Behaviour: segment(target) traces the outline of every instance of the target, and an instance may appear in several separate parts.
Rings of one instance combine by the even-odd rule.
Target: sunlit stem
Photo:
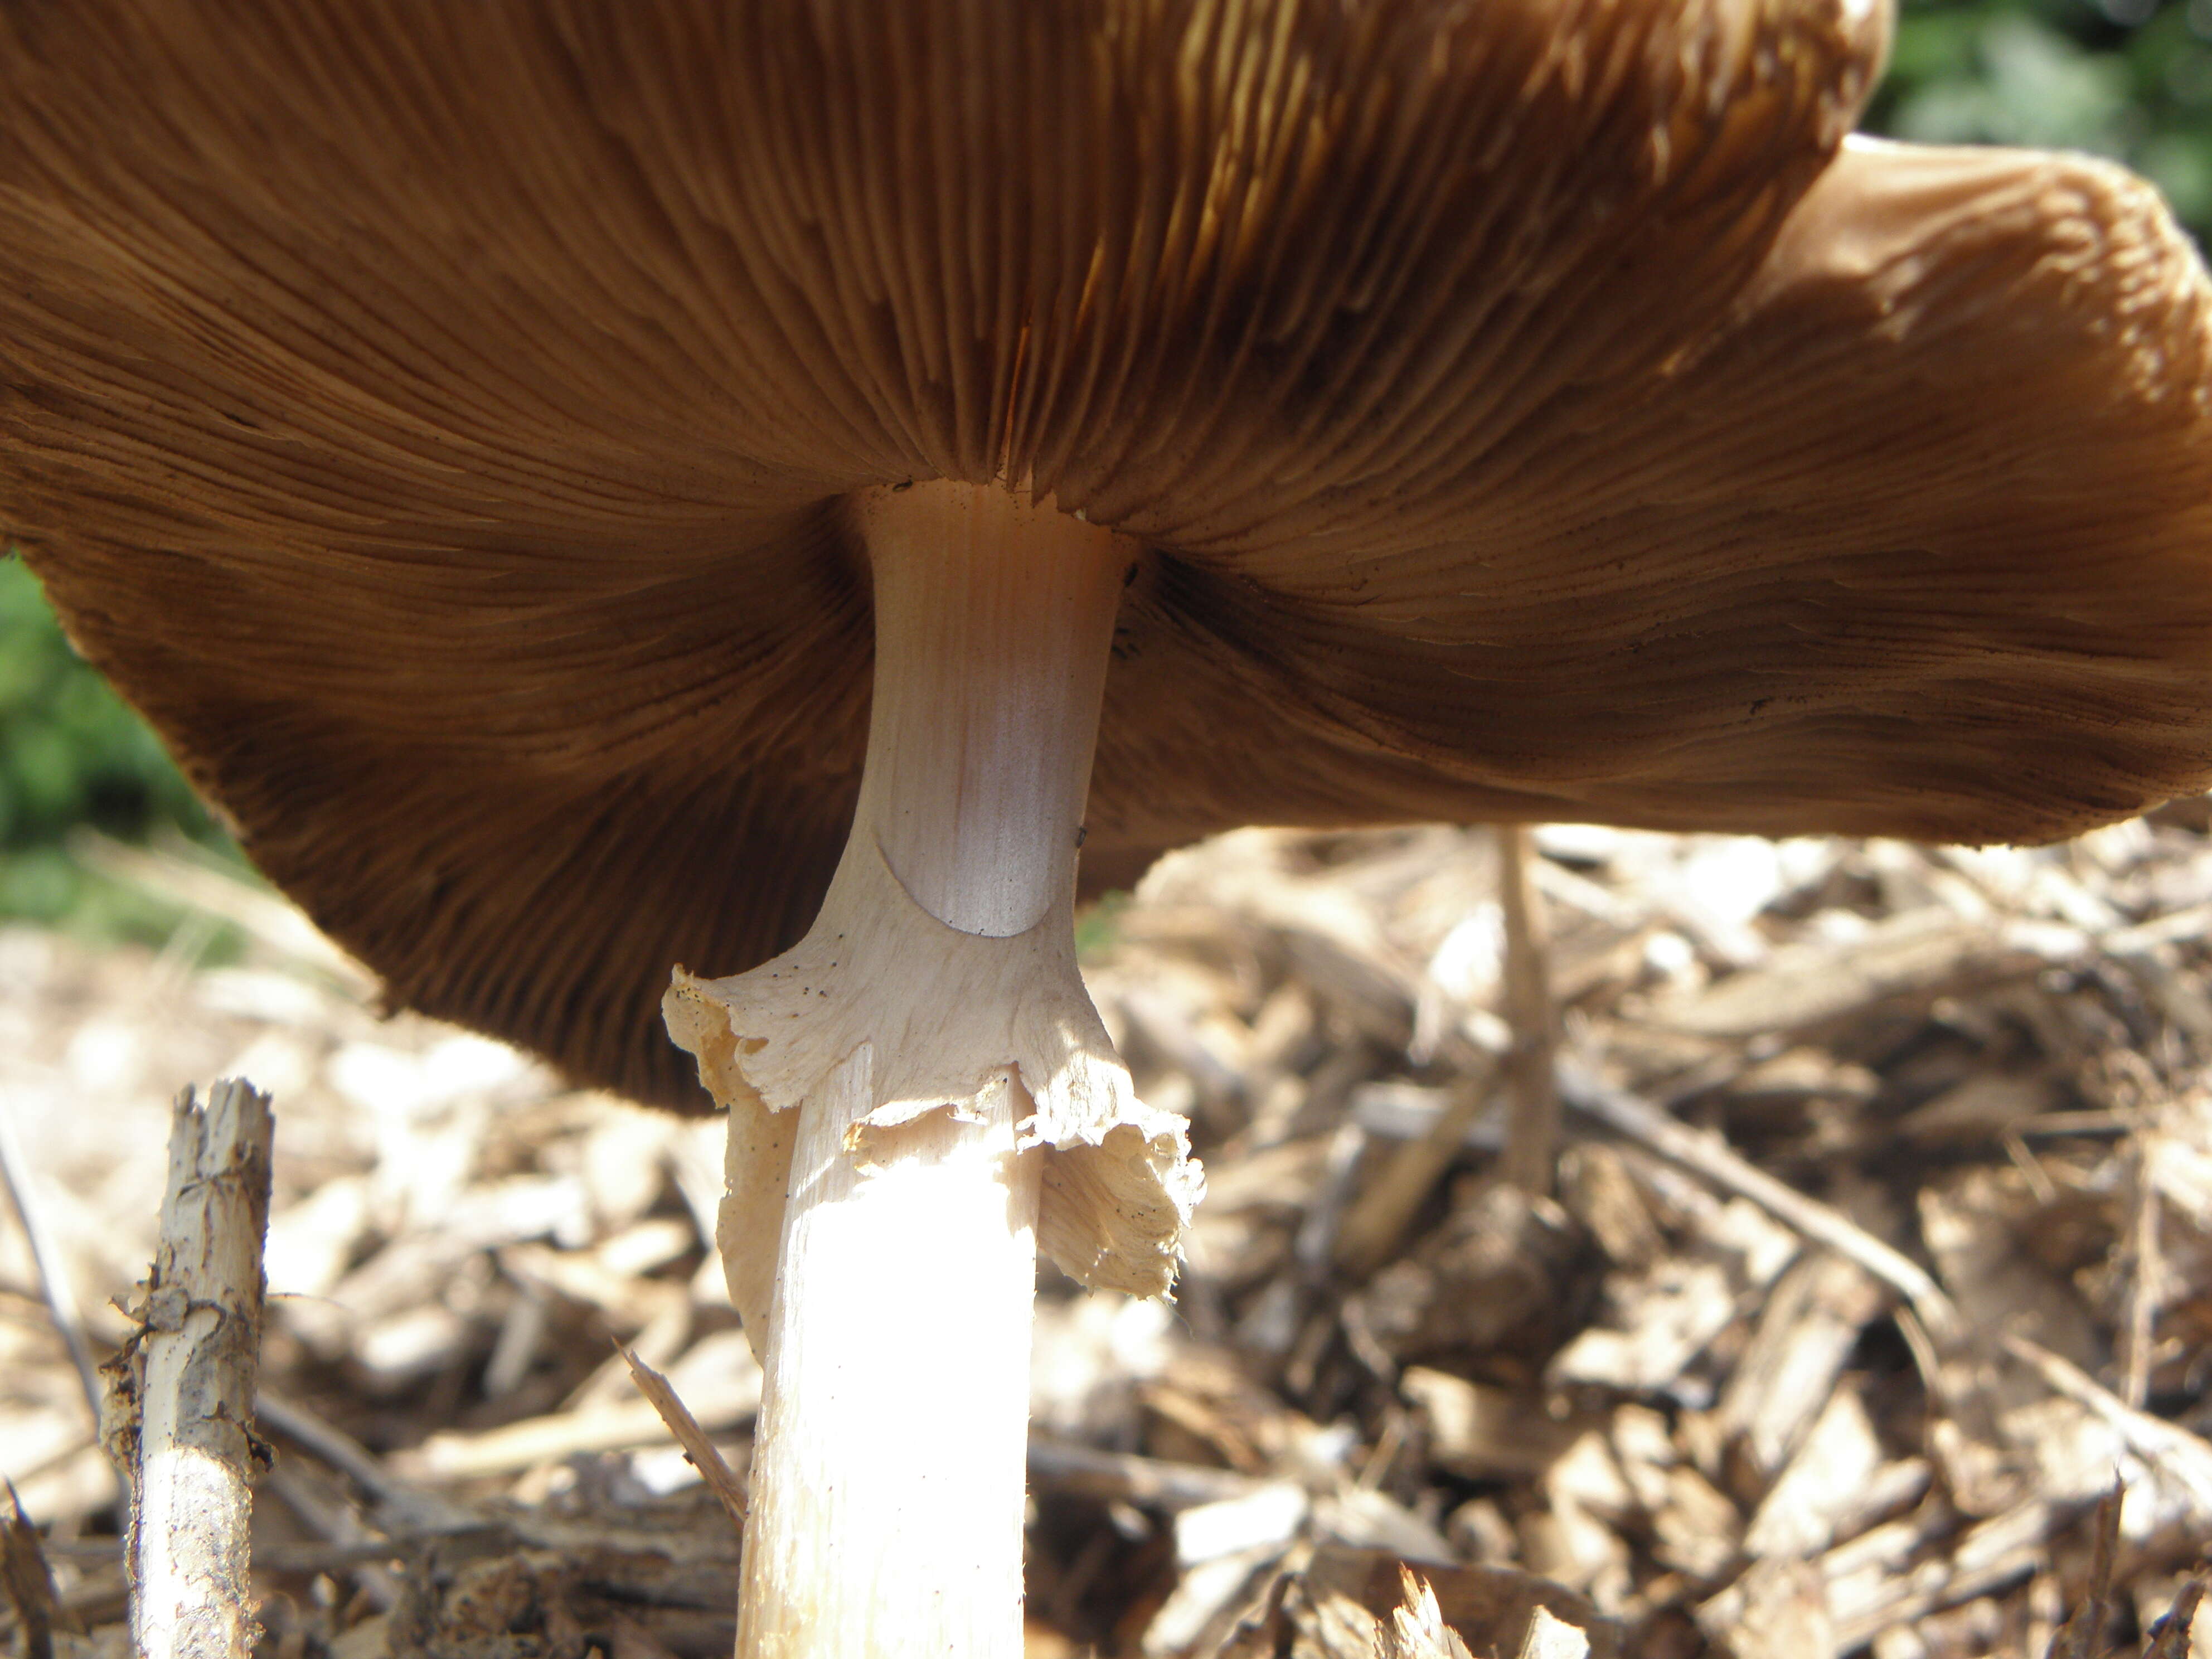
[[[752,1468],[738,1653],[782,1659],[1019,1659],[1024,1471],[1040,1154],[1014,1150],[1029,1101],[1006,1055],[974,1055],[981,1087],[893,1129],[870,1126],[895,1043],[930,1041],[928,1031],[887,1030],[847,1057],[800,1107],[767,1342],[767,1384]],[[868,495],[857,507],[876,586],[877,663],[866,769],[846,860],[881,859],[914,905],[958,932],[1002,939],[1070,922],[1075,857],[1115,611],[1129,558],[1127,543],[1000,489],[927,483]],[[926,945],[911,962],[845,964],[859,975],[933,975]],[[818,929],[836,925],[836,887]]]

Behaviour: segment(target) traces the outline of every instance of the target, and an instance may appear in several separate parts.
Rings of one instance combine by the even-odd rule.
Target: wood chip
[[[1777,951],[1758,967],[1744,970],[1691,996],[1659,1000],[1647,1012],[1658,1024],[1700,1036],[1739,1040],[1764,1036],[1799,1036],[1833,1027],[1887,1004],[1924,1002],[2034,972],[2046,959],[2002,930],[1967,921],[1946,909],[1931,906],[1887,917],[1853,940],[1811,942]]]
[[[1554,1419],[1538,1399],[1492,1386],[1480,1384],[1427,1367],[1409,1367],[1399,1377],[1400,1392],[1422,1413],[1429,1454],[1442,1467],[1467,1479],[1526,1478],[1539,1474],[1577,1437],[1577,1427]]]

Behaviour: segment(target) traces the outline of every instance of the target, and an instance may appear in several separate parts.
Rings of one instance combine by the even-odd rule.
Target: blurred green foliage
[[[2089,150],[2125,161],[2157,181],[2202,241],[2212,229],[2212,0],[1905,0],[1889,77],[1869,115],[1872,130],[1918,141],[2011,143]],[[110,934],[159,934],[173,915],[80,868],[65,852],[68,832],[82,824],[133,840],[167,829],[214,847],[223,840],[149,732],[69,647],[27,568],[0,558],[0,917],[27,917]],[[1110,915],[1092,921],[1094,946],[1111,935]]]
[[[217,848],[227,842],[151,732],[70,647],[29,570],[14,558],[0,558],[0,918],[32,919],[106,936],[164,937],[176,919],[174,910],[83,870],[67,853],[66,837],[82,826],[133,841],[166,830]]]
[[[2212,229],[2212,0],[1905,0],[1888,77],[1869,114],[1869,126],[1899,137],[1925,142],[1993,143],[2086,150],[2123,161],[2156,182],[2202,243]]]

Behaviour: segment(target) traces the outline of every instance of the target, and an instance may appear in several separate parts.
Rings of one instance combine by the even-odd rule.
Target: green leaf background
[[[70,853],[70,842],[88,830],[134,842],[157,836],[180,838],[234,860],[237,856],[145,725],[70,647],[33,576],[19,560],[0,560],[0,919],[34,921],[101,937],[166,938],[176,920],[173,909],[88,871]]]
[[[1903,7],[1890,73],[1868,121],[1877,131],[1922,142],[1992,143],[2087,150],[2126,162],[2155,181],[2201,240],[2212,227],[2212,0],[1946,0]]]

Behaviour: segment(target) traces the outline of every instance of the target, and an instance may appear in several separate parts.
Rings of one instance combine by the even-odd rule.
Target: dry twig
[[[248,1571],[252,1473],[267,1455],[250,1432],[261,1325],[262,1246],[267,1226],[273,1129],[268,1099],[240,1079],[216,1082],[204,1107],[188,1088],[173,1112],[168,1188],[162,1207],[161,1243],[141,1308],[142,1329],[107,1370],[113,1384],[106,1435],[131,1490],[128,1542],[133,1647],[145,1659],[246,1659],[254,1629]]]
[[[2008,1334],[2002,1340],[2003,1350],[2026,1364],[2054,1391],[2088,1408],[2112,1429],[2124,1443],[2161,1480],[2171,1480],[2185,1492],[2198,1515],[2200,1533],[2212,1528],[2212,1444],[2179,1425],[2131,1407],[2060,1356],[2025,1338]]]
[[[2092,1522],[2092,1558],[2088,1582],[2073,1613],[2056,1634],[2049,1650],[2048,1659],[2101,1659],[2105,1650],[2104,1632],[2113,1611],[2113,1570],[2119,1537],[2123,1492],[2118,1487],[2098,1503]]]
[[[0,1584],[15,1613],[22,1659],[53,1659],[55,1627],[60,1613],[58,1598],[37,1527],[25,1516],[12,1486],[8,1488],[9,1514],[0,1521]]]
[[[1912,1306],[1941,1351],[1953,1351],[1965,1340],[1967,1328],[1956,1305],[1924,1269],[1838,1212],[1758,1169],[1713,1136],[1701,1133],[1627,1092],[1610,1086],[1577,1063],[1563,1061],[1559,1071],[1562,1093],[1572,1107],[1729,1192],[1747,1199],[1804,1237],[1845,1257],[1898,1292]]]
[[[2192,1628],[2195,1614],[2208,1586],[2201,1576],[2183,1584],[2169,1612],[2154,1624],[2142,1659],[2189,1659],[2192,1650]]]
[[[689,1461],[724,1506],[733,1525],[742,1530],[746,1516],[746,1497],[743,1486],[664,1376],[644,1363],[634,1352],[624,1346],[620,1350],[637,1387],[683,1448]]]

